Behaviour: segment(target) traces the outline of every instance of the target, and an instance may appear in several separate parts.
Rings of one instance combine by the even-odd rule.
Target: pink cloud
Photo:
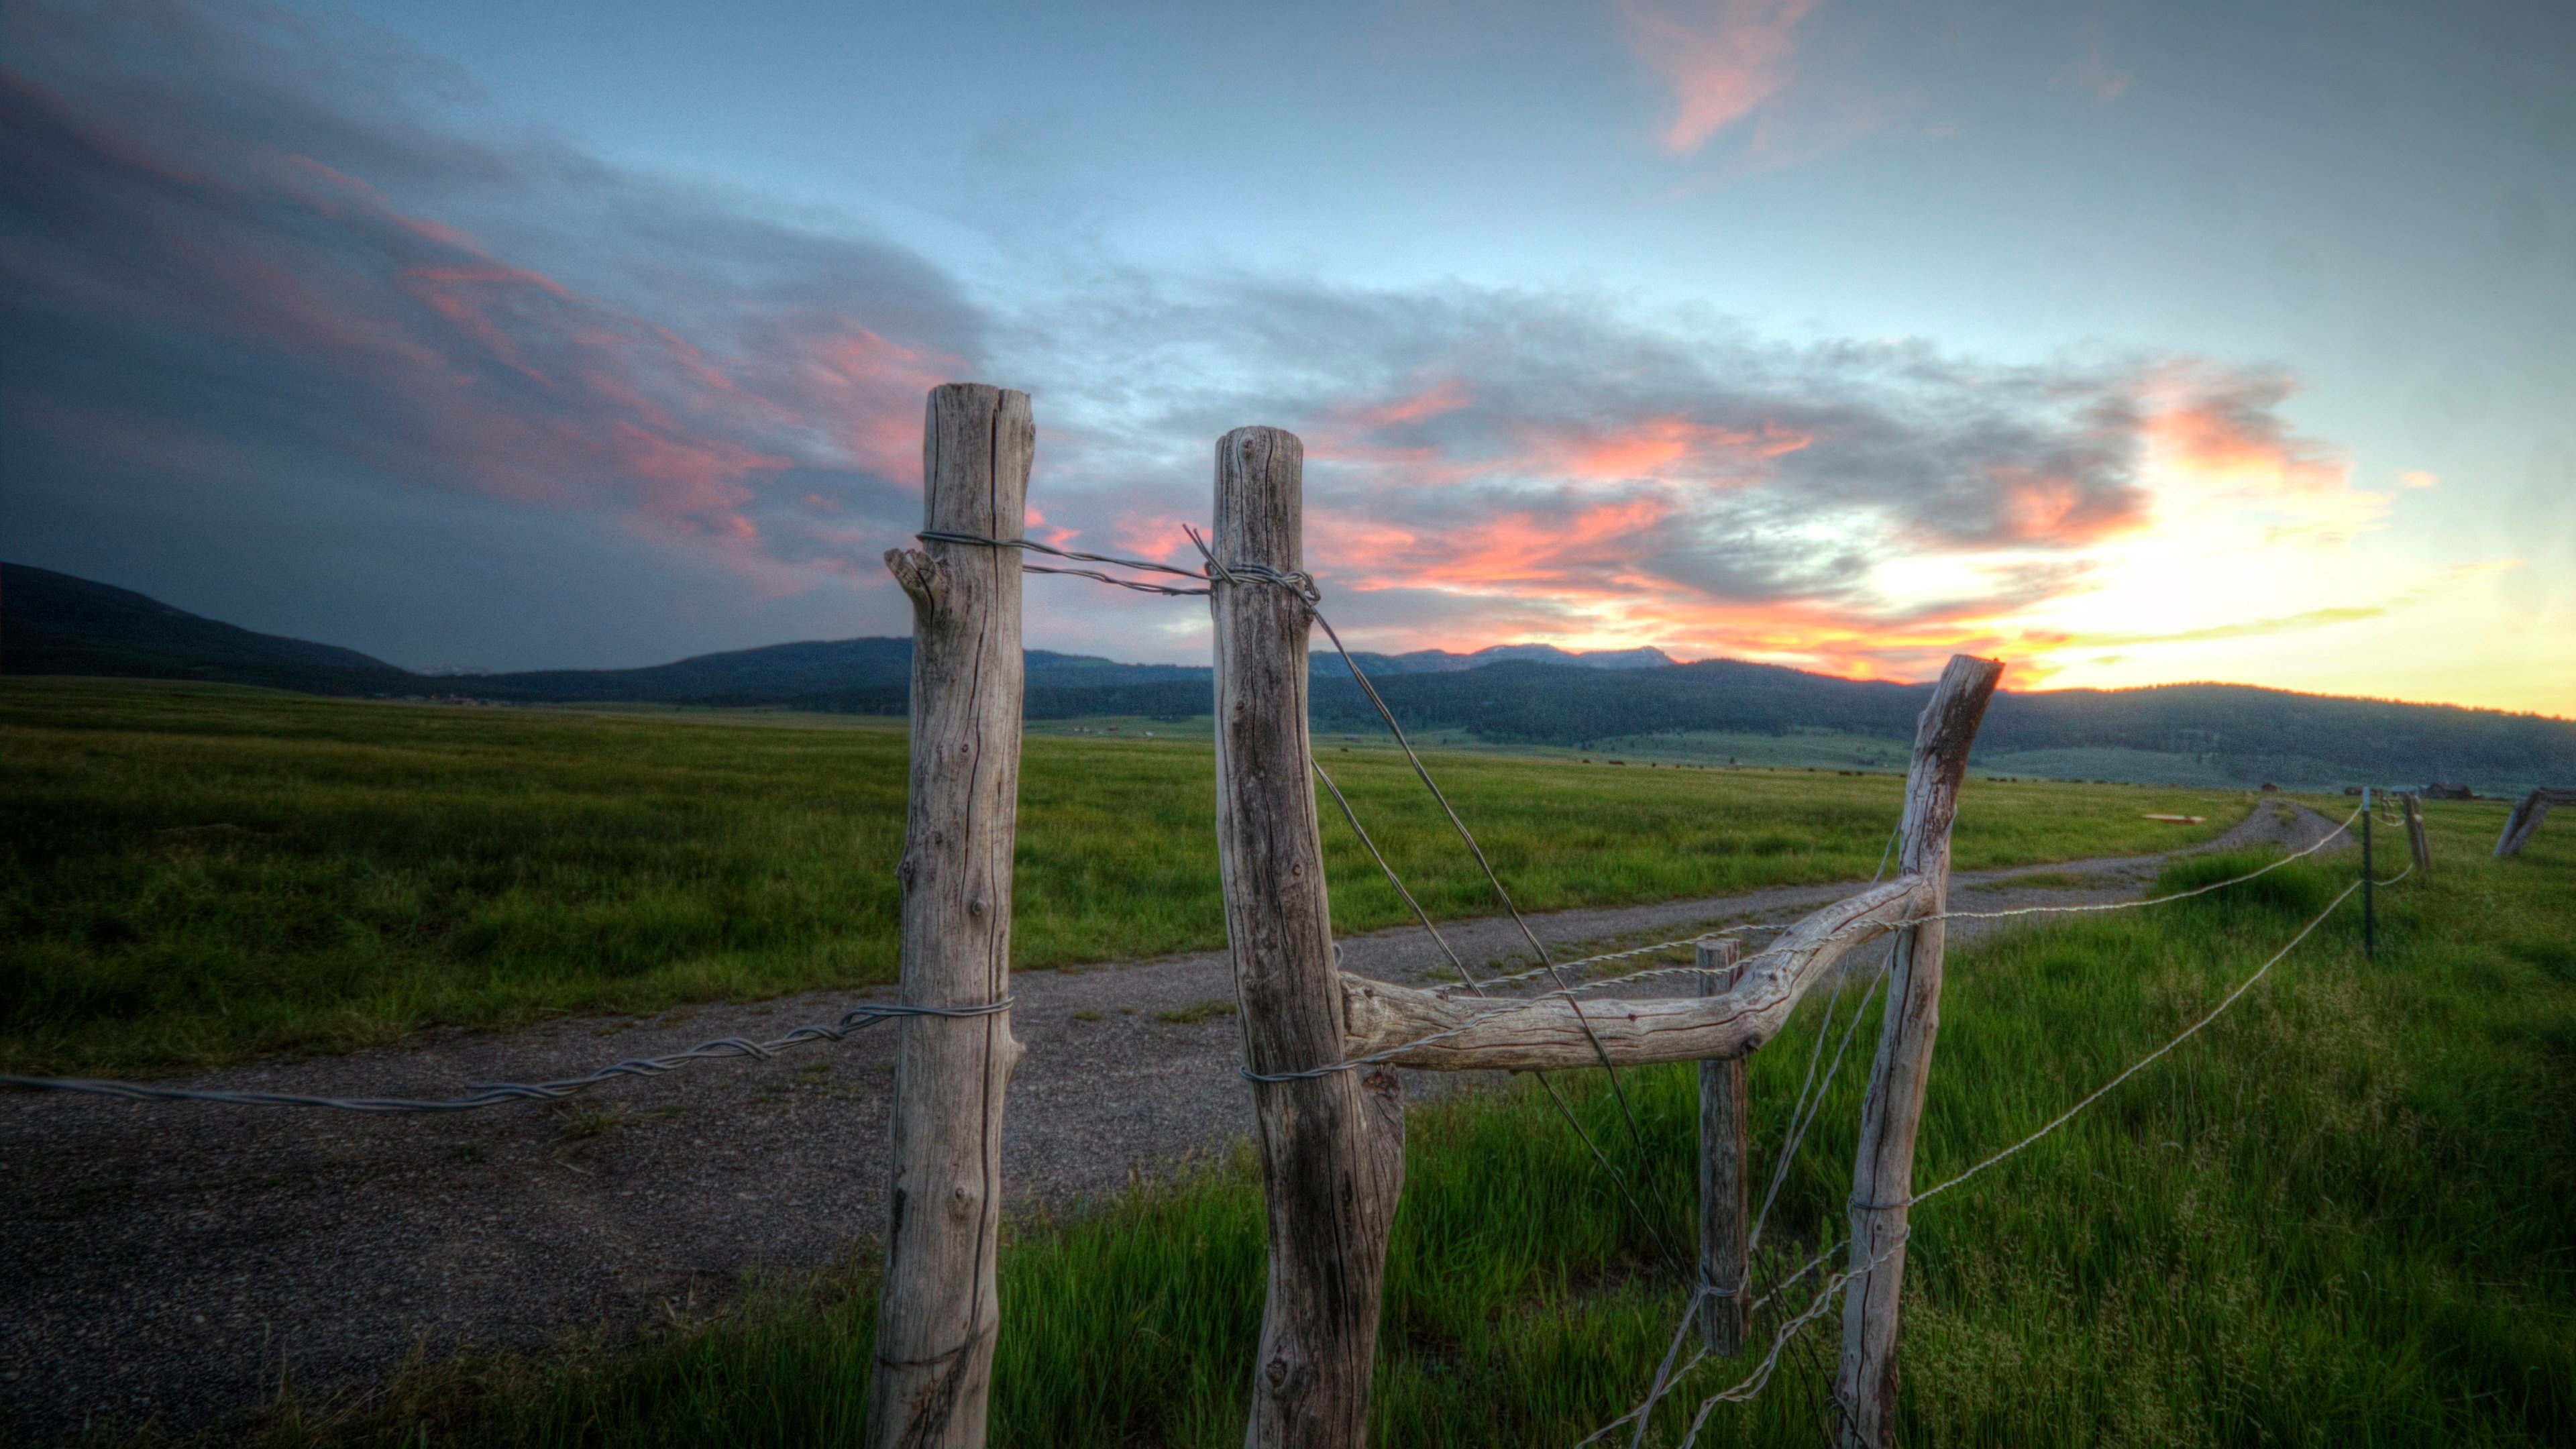
[[[1799,44],[1797,28],[1816,3],[1811,0],[1615,0],[1632,53],[1660,77],[1674,94],[1675,112],[1659,138],[1667,150],[1685,154],[1698,151],[1718,132],[1751,114],[1787,84]]]

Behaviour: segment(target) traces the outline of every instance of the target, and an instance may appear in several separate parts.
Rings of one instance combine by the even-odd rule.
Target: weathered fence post
[[[2516,855],[2537,829],[2554,804],[2576,805],[2576,790],[2563,790],[2544,787],[2534,790],[2512,810],[2496,847],[2493,857],[2501,859]]]
[[[2402,797],[2410,850],[2414,867],[2418,872],[2429,874],[2430,858],[2429,843],[2421,809],[2421,799],[2410,792]]]
[[[1346,1013],[1334,955],[1309,756],[1307,641],[1313,607],[1286,579],[1302,569],[1302,444],[1287,432],[1255,426],[1228,433],[1216,448],[1213,586],[1218,832],[1223,896],[1247,1059],[1252,1072],[1282,1075],[1324,1066],[1342,1059]],[[1251,1449],[1355,1449],[1364,1442],[1387,1241],[1401,1185],[1404,1134],[1399,1080],[1391,1068],[1252,1083],[1268,1208],[1268,1288],[1246,1440]]]
[[[1709,1352],[1730,1357],[1741,1354],[1748,1330],[1748,1226],[1746,1057],[1739,1056],[1700,1063],[1700,1172],[1701,1235],[1699,1264],[1702,1337]],[[1730,938],[1698,945],[1699,995],[1716,997],[1733,988],[1741,977],[1741,941]]]
[[[1836,1383],[1837,1443],[1857,1449],[1884,1449],[1893,1442],[1899,1314],[1916,1136],[1937,1031],[1945,936],[1944,923],[1935,918],[1900,931],[1890,970],[1888,1004],[1862,1116],[1850,1208],[1852,1277],[1846,1290],[1843,1349]],[[1898,873],[1928,879],[1931,912],[1945,911],[1951,830],[1970,747],[2003,667],[2000,662],[1953,656],[1920,717],[1900,827]]]
[[[885,560],[914,604],[908,824],[901,866],[901,1001],[914,1005],[976,1008],[1007,996],[1023,686],[1020,558],[1016,549],[932,540],[919,550],[888,550]],[[1020,1050],[1005,1014],[899,1018],[887,1249],[866,1439],[871,1449],[984,1449],[997,1316],[996,1273],[1004,1090]],[[1034,434],[1027,395],[978,384],[945,384],[929,393],[924,443],[924,529],[1002,540],[1021,537]]]

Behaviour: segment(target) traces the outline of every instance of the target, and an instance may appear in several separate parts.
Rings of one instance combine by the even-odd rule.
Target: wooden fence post
[[[1700,1186],[1701,1230],[1699,1266],[1702,1337],[1709,1352],[1733,1358],[1741,1353],[1748,1333],[1747,1059],[1741,1056],[1700,1063]],[[1734,988],[1741,975],[1741,941],[1730,938],[1698,945],[1699,995],[1716,996]]]
[[[919,1006],[984,1007],[1007,996],[1023,686],[1020,555],[1016,549],[930,540],[923,549],[887,551],[886,562],[914,603],[908,821],[901,865],[901,1001]],[[1004,1089],[1020,1051],[1005,1014],[900,1018],[893,1096],[893,1142],[887,1249],[866,1439],[871,1449],[984,1449],[997,1316],[996,1272]],[[1035,434],[1027,395],[978,384],[947,384],[930,391],[924,437],[924,529],[999,539],[1020,538]]]
[[[2402,797],[2406,826],[2414,868],[2419,872],[2429,874],[2430,860],[2429,843],[2421,809],[2420,796],[2410,793]]]
[[[2576,805],[2576,790],[2564,790],[2544,787],[2534,790],[2512,810],[2497,845],[2493,857],[2500,859],[2516,855],[2537,829],[2553,805],[2564,804]]]
[[[1219,841],[1222,890],[1248,1064],[1254,1073],[1290,1074],[1342,1059],[1346,1013],[1334,955],[1308,746],[1308,641],[1312,607],[1300,594],[1276,582],[1220,579],[1212,585]],[[1402,1181],[1403,1127],[1399,1080],[1391,1068],[1252,1083],[1268,1210],[1268,1287],[1246,1439],[1249,1449],[1355,1449],[1364,1443],[1387,1241]],[[1255,427],[1229,432],[1216,446],[1213,550],[1216,563],[1290,574],[1302,568],[1302,444],[1283,430]]]
[[[2375,891],[2376,887],[2373,833],[2373,804],[2371,788],[2364,786],[2361,792],[2361,818],[2363,946],[2366,958],[2375,955]]]
[[[1852,1449],[1884,1449],[1893,1443],[1899,1314],[1916,1136],[1937,1029],[1945,937],[1943,921],[1929,920],[1900,932],[1890,971],[1888,1005],[1863,1111],[1850,1206],[1851,1276],[1846,1292],[1843,1345],[1835,1392],[1838,1409],[1837,1443]],[[1970,747],[2003,667],[2000,662],[1953,656],[1920,717],[1900,828],[1898,873],[1928,879],[1933,913],[1945,910],[1951,830]]]

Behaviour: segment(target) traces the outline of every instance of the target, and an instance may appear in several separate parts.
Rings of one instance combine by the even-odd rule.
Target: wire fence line
[[[2031,1133],[1932,1186],[1895,1203],[1849,1205],[1866,1208],[1912,1208],[1953,1189],[2047,1138],[2129,1079],[2179,1048],[2226,1012],[2362,887],[2356,879],[2204,1014]],[[1716,1404],[1753,1398],[1766,1385],[1787,1342],[1823,1312],[1835,1291],[1884,1262],[1911,1239],[1910,1221],[1893,1243],[1860,1267],[1829,1276],[1804,1310],[1777,1327],[1769,1351],[1744,1380],[1703,1400],[1678,1448],[1689,1449]],[[1635,1423],[1640,1439],[1653,1410],[1670,1388],[1711,1355],[1703,1347],[1676,1372],[1670,1364],[1707,1289],[1702,1288],[1685,1308],[1671,1344],[1644,1401],[1578,1444],[1588,1446],[1624,1424]],[[1810,1260],[1753,1305],[1757,1309],[1850,1243],[1845,1238]]]
[[[2319,852],[2348,832],[2358,815],[2358,811],[2311,845],[2238,876],[2163,896],[2119,901],[2028,907],[1989,911],[1943,911],[1909,919],[1904,925],[1917,925],[1936,921],[2001,919],[2044,914],[2076,914],[2118,911],[2161,905],[2218,891],[2258,878]],[[1560,969],[1565,970],[1673,950],[1736,933],[1729,930],[1628,948],[1562,963]],[[1669,966],[1581,983],[1585,987],[1608,986],[1663,976],[1702,974],[1697,966]],[[1547,973],[1531,970],[1495,975],[1486,979],[1488,987],[1513,986]],[[1775,950],[1767,949],[1744,959],[1744,966],[1777,954]],[[1867,927],[1847,927],[1825,938],[1829,941]]]
[[[1368,853],[1378,865],[1388,881],[1452,965],[1462,981],[1483,995],[1485,988],[1446,939],[1381,852],[1340,789],[1310,752],[1309,764]],[[1625,1175],[1618,1172],[1547,1073],[1535,1073],[1555,1110],[1617,1185],[1623,1200],[1642,1228],[1670,1254],[1679,1249],[1667,1244],[1660,1224],[1636,1197]]]
[[[1708,976],[1710,970],[1693,964],[1656,967],[1564,985],[1530,996],[1501,999],[1493,1011],[1480,1012],[1455,1025],[1365,1054],[1293,1073],[1275,1074],[1276,1079],[1304,1079],[1389,1064],[1410,1052],[1469,1034],[1500,1018],[1533,1010],[1554,1001],[1579,1002],[1576,993],[1660,978]],[[2319,851],[2349,828],[2350,818],[2311,846],[2235,877],[2167,895],[2134,900],[1989,911],[1949,911],[1928,913],[1891,924],[1858,921],[1825,934],[1820,941],[1826,944],[1855,934],[1905,931],[1936,921],[2012,918],[2044,914],[2098,913],[2169,904],[2245,883]],[[1603,961],[1674,949],[1712,938],[1702,936],[1634,948],[1585,960]],[[1562,967],[1553,971],[1538,969],[1488,977],[1478,991],[1488,997],[1492,987],[1519,984],[1543,974],[1561,976]],[[1744,958],[1739,968],[1781,955],[1776,946]]]
[[[1163,597],[1214,597],[1218,587],[1251,584],[1282,588],[1302,601],[1458,836],[1539,965],[1480,979],[1445,936],[1370,836],[1351,803],[1310,752],[1309,766],[1389,883],[1467,987],[1482,997],[1547,976],[1554,989],[1477,1013],[1460,1025],[1364,1056],[1291,1073],[1239,1072],[1259,1083],[1304,1080],[1390,1061],[1407,1052],[1480,1028],[1495,1018],[1562,999],[1589,1039],[1641,1161],[1647,1152],[1644,1135],[1613,1058],[1587,1018],[1577,993],[1657,978],[1710,974],[1700,966],[1661,966],[1578,982],[1569,973],[1700,944],[1734,932],[1712,932],[1558,962],[1530,925],[1474,835],[1432,776],[1390,708],[1320,608],[1320,588],[1307,572],[1222,562],[1196,527],[1184,529],[1204,561],[1201,568],[1069,550],[1042,542],[923,530],[920,540],[1034,552],[1065,560],[1191,581],[1187,587],[1082,568],[1020,563],[1024,572],[1074,576]],[[584,1075],[550,1081],[473,1083],[463,1095],[443,1099],[341,1098],[281,1093],[187,1089],[88,1079],[0,1076],[0,1086],[159,1101],[306,1107],[369,1113],[448,1113],[531,1100],[557,1100],[618,1078],[658,1076],[707,1059],[772,1057],[781,1051],[822,1040],[836,1042],[877,1023],[902,1017],[977,1018],[1010,1011],[1013,997],[959,1008],[874,1002],[852,1008],[836,1024],[802,1026],[772,1040],[720,1037],[679,1053],[614,1062]],[[1912,1209],[2041,1142],[2145,1068],[2166,1057],[2225,1013],[2365,884],[2393,885],[2413,873],[2413,865],[2386,880],[2357,879],[2204,1015],[2026,1136],[1924,1191],[1887,1203],[1848,1202],[1852,1209]],[[1820,1113],[1887,970],[1882,965],[1856,1002],[1829,1059],[1822,1054],[1848,981],[1840,976],[1827,1003],[1746,1248],[1756,1250],[1788,1174]],[[1828,942],[1861,930],[1910,932],[1928,923],[2117,911],[2164,905],[2243,884],[2323,850],[2350,830],[2378,802],[2366,802],[2314,843],[2235,877],[2160,896],[2113,902],[1927,913],[1894,923],[1854,922],[1823,938]],[[1849,1283],[1886,1262],[1910,1241],[1911,1223],[1868,1261],[1821,1277],[1807,1303],[1777,1326],[1768,1349],[1741,1381],[1700,1400],[1680,1444],[1692,1445],[1718,1404],[1756,1398],[1772,1380],[1785,1349]],[[1681,1362],[1679,1352],[1705,1301],[1740,1296],[1751,1288],[1750,1266],[1743,1280],[1725,1286],[1697,1280],[1643,1401],[1581,1442],[1588,1445],[1633,1424],[1632,1444],[1641,1445],[1657,1405],[1710,1356],[1706,1347]],[[1545,1074],[1539,1074],[1552,1102],[1660,1248],[1669,1236]],[[1851,1244],[1843,1238],[1798,1266],[1747,1305],[1750,1312],[1773,1304]],[[1892,830],[1872,883],[1884,876],[1899,835]],[[1776,945],[1737,964],[1736,972],[1779,953]]]
[[[553,1100],[618,1077],[659,1075],[697,1061],[731,1057],[766,1058],[778,1050],[818,1040],[842,1040],[851,1032],[899,1015],[981,1015],[1005,1009],[1007,1000],[984,1007],[941,1008],[875,1004],[855,1008],[836,1026],[808,1026],[765,1044],[734,1036],[707,1042],[682,1053],[612,1063],[584,1076],[540,1083],[477,1083],[464,1095],[446,1099],[338,1098],[296,1094],[178,1089],[121,1081],[0,1075],[0,1087],[77,1092],[141,1100],[308,1107],[365,1112],[438,1112],[471,1110],[518,1101]],[[1572,983],[1566,973],[1595,965],[1688,947],[1731,933],[1711,932],[1560,962],[1553,961],[1468,830],[1337,633],[1316,607],[1315,618],[1406,754],[1415,773],[1440,806],[1542,965],[1477,981],[1368,837],[1349,802],[1316,764],[1315,770],[1394,887],[1467,983],[1482,995],[1545,975],[1556,988],[1539,996],[1515,999],[1466,1023],[1373,1054],[1288,1074],[1244,1074],[1259,1080],[1296,1080],[1383,1064],[1403,1052],[1463,1034],[1490,1017],[1560,998],[1575,1003],[1575,992],[1658,978],[1706,973],[1696,965],[1663,967]],[[1310,575],[1219,563],[1196,528],[1187,533],[1207,561],[1202,572],[1153,561],[1065,550],[1032,539],[1004,540],[927,529],[916,536],[929,541],[1032,550],[1067,559],[1214,582],[1252,581],[1288,588],[1314,608],[1320,593]],[[2119,910],[2167,903],[2240,884],[2325,848],[2361,817],[2361,808],[2316,843],[2241,876],[2165,896],[2121,902],[1936,913],[1905,923]],[[1628,1130],[1642,1152],[1643,1137],[1611,1059],[1577,1005],[1576,1011],[1603,1067],[1609,1070]],[[1081,571],[1023,565],[1032,571],[1077,574],[1131,587],[1135,582]],[[1605,1171],[1624,1178],[1564,1108]],[[1174,589],[1152,584],[1150,591],[1175,595],[1206,595],[1209,589]],[[1745,959],[1745,967],[1775,954],[1768,949]],[[1893,833],[1879,866],[1882,875],[1895,839]],[[2379,884],[2393,884],[2412,872],[2411,867]]]
[[[1185,534],[1201,555],[1211,587],[1220,582],[1232,585],[1241,577],[1290,590],[1306,604],[1309,614],[1324,631],[1344,665],[1399,745],[1418,780],[1438,805],[1544,970],[1564,989],[1568,982],[1528,923],[1474,835],[1432,777],[1393,714],[1321,610],[1319,589],[1310,574],[1221,562],[1200,530],[1184,525]],[[1542,1078],[1550,1099],[1652,1237],[1660,1243],[1664,1236],[1638,1197],[1635,1184],[1613,1163],[1565,1102],[1552,1080]],[[1641,1160],[1648,1155],[1642,1131],[1615,1064],[1578,1005],[1573,1011],[1606,1074],[1629,1137]],[[1393,885],[1429,927],[1429,919],[1372,842],[1368,848]],[[1286,1081],[1312,1078],[1320,1073],[1262,1074],[1245,1065],[1238,1070],[1253,1081]],[[1335,787],[1333,793],[1356,832],[1360,830],[1358,817]],[[1677,1265],[1682,1261],[1679,1247],[1668,1247]],[[1321,777],[1322,770],[1309,751],[1309,764]],[[1466,976],[1465,964],[1452,953],[1451,958]],[[1448,944],[1433,931],[1445,952]]]
[[[1008,995],[992,1003],[965,1007],[943,1007],[890,1003],[865,1004],[846,1012],[837,1024],[804,1026],[764,1042],[738,1037],[717,1038],[680,1053],[619,1061],[577,1077],[531,1083],[473,1083],[466,1094],[446,1099],[340,1098],[296,1094],[169,1088],[122,1081],[0,1076],[0,1086],[101,1095],[147,1101],[188,1101],[231,1105],[308,1107],[366,1113],[433,1113],[471,1110],[514,1102],[557,1100],[619,1078],[657,1076],[700,1061],[730,1058],[770,1059],[783,1050],[818,1041],[838,1042],[867,1027],[901,1017],[974,1018],[1009,1011],[1014,999]]]

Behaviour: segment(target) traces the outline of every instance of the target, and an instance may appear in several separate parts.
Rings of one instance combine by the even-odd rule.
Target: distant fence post
[[[2366,785],[2361,792],[2361,822],[2363,926],[2363,942],[2366,957],[2375,956],[2375,890],[2376,886],[2373,835],[2373,791]]]
[[[1739,1056],[1700,1062],[1700,1186],[1701,1230],[1698,1285],[1703,1343],[1711,1353],[1731,1357],[1742,1353],[1749,1326],[1748,1300],[1747,1057]],[[1730,938],[1698,944],[1699,995],[1716,996],[1734,988],[1741,975],[1741,941]]]
[[[1023,681],[1020,555],[1015,549],[933,540],[920,549],[887,551],[886,561],[915,606],[906,850],[897,871],[902,891],[900,1000],[911,1005],[983,1007],[1007,996]],[[873,1449],[984,1449],[990,1378],[999,1315],[996,1295],[1003,1095],[1020,1050],[1005,1015],[901,1017],[893,1091],[893,1147],[886,1257],[865,1441]],[[924,529],[996,539],[1020,538],[1035,434],[1027,395],[980,384],[945,384],[929,393],[924,444]]]
[[[2422,813],[2420,797],[2412,792],[2402,796],[2405,821],[2414,870],[2429,875],[2430,859],[2429,843]]]
[[[1308,634],[1314,610],[1301,594],[1275,580],[1302,569],[1302,444],[1285,431],[1254,426],[1228,433],[1216,447],[1213,584],[1215,722],[1221,883],[1247,1060],[1254,1074],[1294,1073],[1335,1063],[1344,1055],[1345,1007],[1333,950],[1308,735]],[[1401,1088],[1392,1067],[1252,1084],[1267,1201],[1267,1293],[1246,1438],[1248,1449],[1355,1449],[1364,1442],[1387,1244],[1401,1186],[1404,1151]],[[1223,569],[1248,567],[1271,577],[1226,579]]]
[[[2554,804],[2576,805],[2576,790],[2541,788],[2533,790],[2511,813],[2494,851],[2494,857],[2500,859],[2515,856],[2535,832]]]
[[[1850,1205],[1851,1277],[1846,1291],[1843,1348],[1835,1387],[1838,1444],[1855,1449],[1884,1449],[1893,1443],[1899,1315],[1916,1137],[1937,1030],[1945,938],[1944,923],[1934,918],[1900,931],[1890,970],[1888,1004],[1863,1110]],[[1920,718],[1900,826],[1898,874],[1928,879],[1933,913],[1945,910],[1952,823],[1970,747],[2003,668],[2000,662],[1953,656]]]

